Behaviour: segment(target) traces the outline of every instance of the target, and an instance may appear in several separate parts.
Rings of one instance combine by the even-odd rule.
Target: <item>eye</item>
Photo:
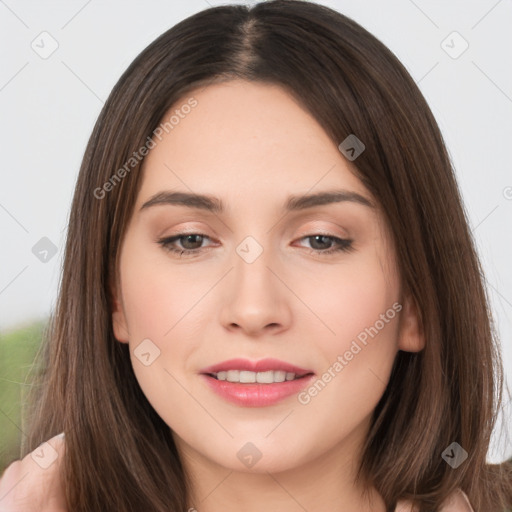
[[[342,239],[334,236],[323,234],[315,234],[313,235],[309,235],[300,239],[301,240],[310,240],[311,249],[309,252],[322,255],[327,255],[341,251],[348,252],[353,249],[353,241],[349,239]],[[328,246],[326,249],[326,243]]]
[[[187,256],[192,255],[200,251],[202,243],[205,239],[209,239],[209,237],[205,235],[197,233],[182,233],[169,237],[163,238],[157,241],[161,245],[167,250],[173,253],[179,254],[181,257],[184,253]],[[175,248],[175,243],[180,242],[183,248]]]
[[[180,233],[170,237],[166,237],[156,241],[166,250],[181,256],[193,256],[203,250],[202,243],[211,238],[206,235],[198,233]],[[313,234],[301,238],[300,240],[308,240],[312,241],[311,247],[308,252],[319,255],[327,255],[341,251],[348,252],[353,249],[352,245],[353,241],[349,239],[342,239],[334,236],[323,234]],[[182,247],[175,247],[178,242]]]

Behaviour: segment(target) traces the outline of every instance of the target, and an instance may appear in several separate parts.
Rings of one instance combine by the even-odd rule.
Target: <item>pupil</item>
[[[186,235],[184,238],[184,247],[188,249],[194,249],[198,247],[187,247],[187,243],[195,238],[200,238],[199,243],[199,248],[201,245],[202,239],[201,235]],[[194,245],[194,243],[192,240],[192,245]],[[197,245],[197,240],[196,243]]]
[[[316,235],[312,237],[316,244],[317,239],[327,239],[326,244],[329,245],[330,241],[328,237],[323,235]],[[325,248],[325,246],[323,247],[318,247],[321,248]],[[312,245],[314,245],[313,243]]]

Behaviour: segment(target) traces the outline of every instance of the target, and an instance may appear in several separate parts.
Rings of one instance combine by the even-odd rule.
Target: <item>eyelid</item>
[[[212,230],[208,226],[201,222],[193,221],[194,220],[188,221],[185,220],[176,224],[171,225],[166,222],[166,225],[164,229],[159,230],[159,236],[163,237],[164,236],[174,236],[174,234],[198,234],[206,232]],[[163,234],[169,232],[171,233],[168,235]]]
[[[321,235],[334,237],[342,239],[348,239],[352,238],[347,229],[344,228],[340,225],[331,222],[331,224],[335,226],[335,228],[326,228],[321,226],[311,225],[308,224],[305,228],[300,228],[300,233],[304,234],[299,236],[310,236],[313,234],[321,234]]]

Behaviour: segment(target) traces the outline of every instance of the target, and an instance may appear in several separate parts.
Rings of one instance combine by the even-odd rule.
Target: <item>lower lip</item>
[[[273,405],[288,397],[298,393],[310,383],[314,375],[310,375],[290,381],[286,381],[279,383],[266,384],[252,383],[248,384],[234,383],[227,381],[220,381],[206,374],[202,374],[210,388],[224,399],[237,405],[248,407],[261,407]]]

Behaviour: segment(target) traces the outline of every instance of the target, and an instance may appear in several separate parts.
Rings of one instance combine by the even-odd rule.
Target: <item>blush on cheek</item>
[[[326,333],[319,338],[319,345],[324,340],[326,344],[322,348],[327,357],[325,361],[330,371],[349,376],[351,381],[372,377],[369,372],[369,368],[385,382],[397,351],[398,341],[398,320],[402,306],[398,302],[398,287],[390,284],[377,260],[373,260],[373,266],[365,265],[365,271],[355,271],[337,279],[335,284],[323,289],[323,293],[317,292],[313,302],[318,317],[327,320],[329,327],[321,326]]]
[[[356,278],[354,282],[346,282],[329,288],[329,293],[325,293],[325,286],[321,295],[311,297],[312,308],[319,318],[326,319],[326,324],[338,339],[333,341],[352,339],[370,329],[373,333],[375,328],[379,331],[393,321],[397,314],[393,306],[397,295],[383,286],[384,283],[381,276],[375,276],[378,278],[372,281],[362,282]]]

